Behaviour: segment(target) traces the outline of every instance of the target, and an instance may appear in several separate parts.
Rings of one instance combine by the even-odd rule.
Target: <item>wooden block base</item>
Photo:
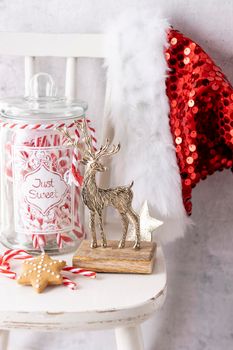
[[[154,258],[156,251],[156,243],[152,242],[141,242],[141,248],[137,250],[133,248],[134,242],[127,241],[125,248],[119,249],[118,246],[119,241],[114,241],[112,240],[108,241],[108,247],[104,248],[100,247],[100,241],[97,248],[90,248],[90,240],[83,240],[76,252],[73,258],[73,265],[98,272],[119,273],[126,273],[149,274],[152,272],[153,268]]]

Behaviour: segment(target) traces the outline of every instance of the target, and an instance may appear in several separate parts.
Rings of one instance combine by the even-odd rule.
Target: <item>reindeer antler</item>
[[[107,139],[105,145],[101,146],[99,150],[95,153],[95,160],[97,160],[102,157],[109,156],[110,156],[119,152],[120,148],[120,142],[117,146],[113,145],[111,149],[109,149],[109,145],[110,145],[109,139]]]
[[[89,161],[93,160],[97,160],[103,157],[110,156],[116,154],[120,149],[120,144],[116,145],[118,146],[113,145],[109,150],[110,144],[110,143],[109,139],[107,139],[105,144],[101,146],[99,150],[95,152],[95,150],[92,143],[92,139],[88,132],[87,121],[85,120],[79,120],[75,121],[77,128],[77,129],[81,130],[82,133],[84,137],[84,142],[86,146],[85,150],[82,145],[72,137],[66,127],[65,127],[58,129],[64,136],[68,142],[68,143],[81,151],[81,152],[83,156],[83,161],[89,162]]]

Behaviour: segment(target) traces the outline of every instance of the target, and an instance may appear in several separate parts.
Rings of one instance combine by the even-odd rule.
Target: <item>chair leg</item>
[[[0,330],[0,349],[3,350],[7,350],[8,346],[9,332],[10,331],[4,330]]]
[[[139,325],[135,326],[118,328],[115,329],[115,333],[117,346],[117,350],[142,350],[144,349],[143,340],[141,332],[141,329]]]

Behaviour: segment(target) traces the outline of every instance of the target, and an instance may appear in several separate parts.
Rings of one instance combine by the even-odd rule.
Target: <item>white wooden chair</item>
[[[8,331],[14,329],[28,329],[39,331],[88,330],[114,328],[116,332],[116,338],[118,350],[143,350],[143,342],[140,333],[140,323],[149,318],[164,303],[166,292],[166,271],[164,259],[161,247],[159,247],[153,274],[149,275],[98,274],[98,278],[94,281],[83,278],[80,282],[82,288],[72,293],[64,287],[56,288],[52,291],[38,295],[30,288],[25,288],[8,279],[0,278],[0,319],[1,339],[0,350],[7,350]],[[76,88],[75,71],[80,57],[104,58],[104,36],[100,34],[56,34],[22,33],[0,33],[0,55],[16,55],[25,57],[25,91],[27,95],[30,77],[35,73],[35,58],[41,56],[66,57],[67,61],[66,65],[65,96],[72,98],[76,96]],[[63,258],[70,262],[72,254]]]

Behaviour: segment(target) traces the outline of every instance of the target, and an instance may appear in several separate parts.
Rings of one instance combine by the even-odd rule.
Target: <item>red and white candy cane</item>
[[[71,171],[74,184],[78,187],[81,186],[83,181],[83,177],[80,172],[79,162],[81,158],[81,155],[77,147],[74,147],[72,164],[72,168]],[[97,141],[95,137],[95,129],[90,125],[91,121],[88,119],[86,120],[78,120],[74,123],[78,126],[84,123],[85,123],[86,130],[90,132],[90,135],[94,151],[98,150],[97,149]],[[76,142],[77,144],[80,140],[80,134],[77,126],[74,132],[74,133],[75,144]]]
[[[69,273],[76,274],[91,278],[95,278],[96,277],[96,273],[92,271],[87,270],[80,268],[68,266],[65,266],[62,270],[62,274],[67,272]],[[73,290],[77,289],[77,283],[73,281],[68,277],[65,275],[63,275],[63,284]]]
[[[73,281],[69,278],[65,276],[63,276],[63,285],[64,285],[71,289],[72,290],[76,290],[77,288],[77,283]]]
[[[43,251],[46,244],[46,238],[44,234],[33,234],[32,237],[33,247],[36,249],[41,249],[39,250]]]
[[[72,267],[67,266],[63,268],[63,271],[68,272],[75,274],[81,275],[87,277],[94,278],[96,277],[96,273],[95,272],[83,269],[84,268]]]
[[[76,267],[65,266],[62,270],[62,272],[67,273],[67,272],[69,273],[76,274],[91,278],[95,278],[96,277],[96,273],[92,271],[91,271]],[[71,289],[73,290],[77,289],[77,284],[68,277],[65,275],[63,275],[63,284],[67,286]]]
[[[72,242],[72,238],[66,235],[61,233],[57,233],[56,237],[57,241],[57,244],[59,248],[62,248],[63,246],[63,242],[68,243]]]
[[[74,222],[74,227],[72,231],[75,236],[79,239],[85,237],[85,233],[84,226],[81,221],[79,215],[75,215]],[[75,189],[74,206],[74,212],[78,214],[79,202],[81,200],[80,196],[81,191],[79,186],[78,188],[76,185]]]
[[[16,279],[16,272],[12,271],[10,265],[10,261],[13,260],[22,260],[31,259],[34,257],[33,256],[24,250],[7,250],[1,255],[0,256],[0,275],[7,277],[11,279]],[[65,266],[62,270],[61,272],[63,276],[63,284],[73,290],[77,289],[77,284],[76,282],[71,280],[66,274],[68,273],[82,275],[90,278],[94,278],[96,277],[96,273],[95,272],[76,267],[69,266]]]
[[[4,265],[8,264],[10,260],[14,259],[19,260],[23,260],[32,258],[32,255],[31,255],[27,252],[26,251],[21,249],[17,250],[13,250],[9,249],[10,250],[5,251],[3,255],[0,255],[0,265]]]
[[[16,277],[16,273],[12,271],[5,267],[0,266],[0,275],[7,277],[11,279],[15,279]]]
[[[97,140],[95,136],[95,130],[92,126],[91,128],[91,120],[87,119],[86,121],[87,123],[87,127],[91,135],[92,143],[94,151],[98,150],[97,149]]]
[[[25,251],[23,250],[8,250],[2,255],[0,255],[0,275],[7,277],[11,279],[15,279],[16,277],[16,273],[10,269],[10,264],[9,262],[13,259],[24,260],[30,258],[32,258],[32,256]]]
[[[74,146],[73,155],[71,172],[72,174],[72,179],[75,185],[77,186],[81,186],[82,184],[83,178],[79,170],[80,153],[76,146],[75,148]],[[77,128],[76,128],[74,132],[74,135],[75,143],[78,143],[80,139],[80,134]]]
[[[71,170],[74,184],[77,186],[81,186],[82,185],[83,177],[80,172],[79,167],[79,162],[81,158],[81,155],[77,147],[74,147],[72,164],[72,168]],[[86,125],[87,130],[90,132],[93,148],[96,152],[97,141],[95,137],[95,130],[90,124],[91,122],[88,118],[86,121],[84,120],[80,120],[76,121],[76,126],[80,124],[85,123]],[[80,135],[79,131],[77,127],[74,132],[74,135],[75,143],[78,143],[80,140]]]

